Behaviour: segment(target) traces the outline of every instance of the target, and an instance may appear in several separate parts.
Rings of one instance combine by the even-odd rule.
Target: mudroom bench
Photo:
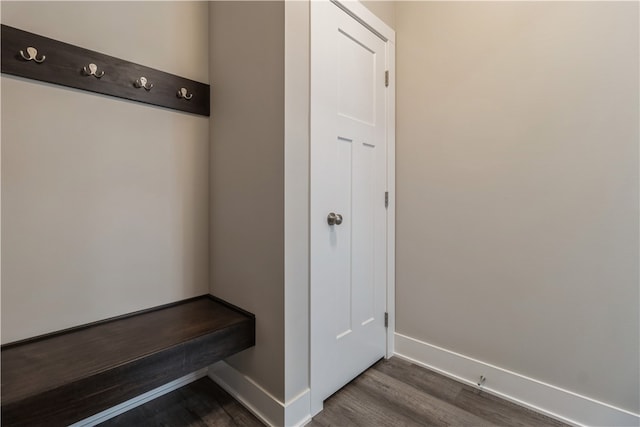
[[[255,316],[209,294],[186,300],[5,345],[1,349],[1,420],[3,426],[65,426],[86,418],[216,362],[255,344]]]

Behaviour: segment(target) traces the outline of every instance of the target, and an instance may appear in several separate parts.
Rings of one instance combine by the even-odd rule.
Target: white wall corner
[[[395,333],[395,355],[477,388],[476,380],[483,374],[487,379],[482,390],[502,398],[571,424],[581,426],[640,426],[640,415],[596,400],[478,360],[401,334]]]
[[[221,387],[231,395],[265,424],[274,427],[294,427],[303,426],[310,421],[310,390],[306,389],[287,402],[282,402],[250,378],[236,370],[223,360],[209,367],[208,376]]]

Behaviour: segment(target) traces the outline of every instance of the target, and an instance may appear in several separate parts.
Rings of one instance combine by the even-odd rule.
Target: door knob
[[[327,217],[327,221],[329,225],[340,225],[343,221],[342,215],[331,212],[332,213],[329,213]]]

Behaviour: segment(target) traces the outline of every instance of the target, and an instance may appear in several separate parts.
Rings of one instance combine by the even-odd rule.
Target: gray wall
[[[396,16],[395,7],[395,0],[362,0],[362,4],[366,7],[391,28],[395,29]]]
[[[397,332],[638,413],[639,407],[639,374],[638,131],[638,3],[579,2],[398,2],[396,9],[397,49]]]
[[[285,289],[284,293],[285,307],[285,390],[284,401],[289,402],[309,388],[309,192],[309,149],[310,53],[309,49],[310,27],[310,3],[306,1],[285,2],[285,113],[284,170],[285,188],[284,223],[285,247],[284,257]]]
[[[208,292],[209,119],[38,82],[2,75],[2,283],[2,343],[194,296]],[[208,25],[207,4],[196,2],[1,2],[2,23],[208,83]]]
[[[212,91],[210,195],[211,293],[256,314],[256,346],[227,360],[233,366],[280,400],[284,399],[284,29],[284,2],[211,2],[209,7],[210,25],[210,63]]]

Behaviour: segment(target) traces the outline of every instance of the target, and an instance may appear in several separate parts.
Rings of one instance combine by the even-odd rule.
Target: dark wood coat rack
[[[206,116],[210,116],[210,86],[206,84],[90,50],[31,33],[1,24],[1,72],[17,76],[46,82],[116,97]]]

